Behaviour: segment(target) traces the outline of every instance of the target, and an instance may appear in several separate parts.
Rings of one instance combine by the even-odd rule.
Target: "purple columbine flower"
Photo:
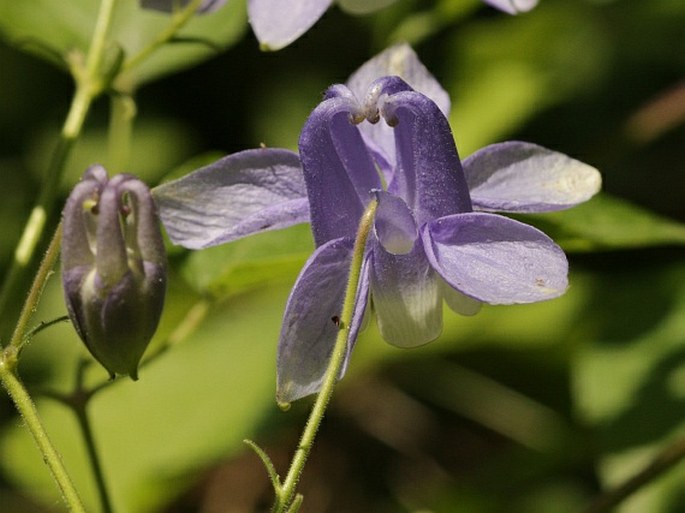
[[[348,359],[370,300],[373,304],[380,330],[385,341],[400,347],[420,346],[437,338],[442,328],[442,301],[455,311],[468,316],[477,312],[482,303],[497,304],[527,303],[555,298],[567,289],[567,261],[562,250],[545,234],[526,224],[492,213],[498,211],[522,213],[560,210],[585,201],[599,190],[601,179],[596,169],[565,156],[530,143],[513,141],[487,146],[461,163],[446,116],[450,99],[407,46],[392,47],[367,63],[344,85],[332,86],[306,122],[299,140],[299,156],[286,150],[260,149],[237,153],[155,190],[162,218],[172,241],[197,249],[232,240],[246,235],[310,220],[316,248],[300,274],[288,300],[278,347],[278,399],[285,403],[318,391],[339,328],[334,320],[340,314],[357,226],[365,208],[373,198],[378,201],[373,234],[368,243],[350,331]],[[401,72],[407,82],[395,76],[373,79],[389,72]]]
[[[109,179],[104,168],[95,165],[86,171],[82,179],[72,190],[63,212],[62,265],[63,288],[69,316],[77,332],[90,352],[108,371],[113,378],[115,374],[127,374],[136,380],[138,363],[155,331],[161,315],[166,287],[166,255],[156,209],[150,191],[144,183],[130,175],[121,174]]]
[[[287,46],[309,30],[323,15],[334,2],[343,9],[353,14],[367,14],[388,6],[397,0],[248,0],[248,11],[249,21],[262,49],[267,50],[278,50]],[[538,0],[482,0],[487,4],[510,14],[515,14],[530,10],[537,5]],[[171,12],[175,9],[186,6],[191,0],[139,0],[143,8]],[[213,12],[225,4],[227,0],[203,0],[197,13]]]

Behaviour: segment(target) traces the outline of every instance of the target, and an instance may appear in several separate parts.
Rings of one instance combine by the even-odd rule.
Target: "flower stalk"
[[[311,450],[319,427],[331,398],[343,364],[345,359],[357,292],[359,284],[367,239],[372,228],[378,201],[372,199],[361,218],[354,246],[351,264],[344,299],[343,307],[339,322],[339,330],[328,366],[325,373],[322,385],[312,409],[286,477],[277,493],[277,500],[273,509],[274,513],[296,513],[302,501],[301,495],[296,495],[297,485]],[[288,407],[286,403],[281,407]]]
[[[59,488],[63,499],[72,513],[85,513],[85,509],[78,493],[63,463],[60,455],[52,443],[41,421],[34,403],[25,387],[16,374],[16,348],[9,346],[3,353],[0,362],[0,379],[8,394],[14,403],[36,443]]]
[[[0,311],[4,311],[10,298],[14,297],[25,273],[32,261],[35,251],[42,239],[49,217],[53,211],[60,182],[66,162],[75,142],[80,136],[87,114],[94,99],[102,93],[106,86],[101,79],[101,71],[107,40],[111,27],[116,0],[102,0],[85,64],[77,62],[74,58],[70,66],[76,85],[76,90],[45,176],[42,182],[41,192],[25,226],[0,293]]]
[[[17,356],[29,338],[27,337],[28,329],[28,324],[32,316],[36,309],[45,286],[59,255],[60,249],[62,227],[61,222],[57,228],[34,279],[30,290],[21,312],[16,326],[9,344],[9,348],[13,348],[16,352]]]
[[[28,323],[36,309],[46,282],[50,275],[59,254],[61,235],[61,223],[57,229],[55,234],[37,273],[21,312],[20,317],[9,344],[0,354],[0,380],[26,424],[60,490],[63,499],[73,513],[85,513],[85,509],[78,494],[57,450],[52,443],[41,421],[34,403],[31,397],[16,373],[16,369],[20,352],[29,339]]]

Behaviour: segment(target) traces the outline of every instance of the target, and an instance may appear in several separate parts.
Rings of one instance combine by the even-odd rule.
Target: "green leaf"
[[[67,193],[79,180],[87,168],[96,163],[102,164],[112,174],[123,172],[132,173],[150,185],[157,183],[165,171],[174,167],[194,153],[197,140],[187,126],[173,119],[140,118],[135,122],[131,139],[133,143],[126,167],[122,169],[113,168],[109,157],[108,134],[105,128],[95,127],[82,135],[76,143],[70,156],[61,184],[62,190]],[[47,167],[53,151],[56,128],[50,125],[37,130],[28,143],[29,150],[27,159],[29,168],[37,181]]]
[[[51,61],[50,52],[56,52],[64,57],[76,50],[85,55],[92,35],[100,2],[89,0],[33,0],[28,2],[0,1],[0,34],[12,44]],[[214,47],[228,48],[242,36],[246,27],[245,2],[233,1],[214,13],[194,17],[180,32],[181,37],[207,40],[212,45],[193,43],[181,43],[167,44],[138,67],[127,72],[128,85],[136,86],[193,65],[216,54]],[[124,50],[126,58],[130,58],[150,43],[172,20],[168,14],[141,9],[135,0],[117,2],[110,41]],[[109,50],[115,52],[115,45]]]
[[[182,270],[184,278],[199,292],[218,298],[222,298],[262,286],[286,281],[291,283],[313,250],[313,243],[309,225],[303,224],[283,230],[267,232],[216,247],[194,252],[190,254]]]
[[[441,79],[453,102],[450,120],[459,149],[465,156],[490,143],[507,139],[510,134],[518,130],[535,115],[569,98],[600,80],[606,72],[609,55],[606,33],[597,24],[586,4],[582,2],[541,2],[537,9],[519,16],[500,15],[477,19],[453,29],[445,65],[448,75]]]
[[[521,220],[534,223],[569,251],[589,251],[636,248],[667,245],[685,245],[685,225],[658,215],[628,202],[605,194],[600,194],[588,202],[568,210],[551,213],[520,216]]]

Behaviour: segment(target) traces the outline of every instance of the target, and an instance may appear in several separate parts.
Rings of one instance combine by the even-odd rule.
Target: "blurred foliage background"
[[[511,18],[475,0],[403,0],[369,17],[352,17],[333,7],[307,35],[279,53],[262,53],[248,28],[243,0],[230,0],[227,7],[188,26],[188,35],[203,37],[224,50],[220,52],[203,45],[174,44],[131,77],[136,116],[127,161],[107,151],[111,104],[105,97],[95,105],[64,175],[64,196],[89,164],[100,161],[112,172],[135,172],[151,185],[216,156],[260,145],[295,149],[299,130],[328,85],[344,81],[358,66],[393,42],[408,41],[452,97],[451,123],[462,157],[487,144],[508,139],[524,139],[570,155],[601,169],[604,194],[574,211],[525,218],[561,242],[570,255],[571,287],[563,298],[539,305],[486,308],[474,318],[462,318],[446,311],[443,337],[425,348],[402,352],[382,342],[372,322],[359,339],[349,372],[336,393],[303,479],[304,512],[582,513],[596,495],[641,469],[657,452],[685,433],[685,3],[680,0],[544,0],[530,13]],[[283,414],[275,405],[275,345],[287,292],[313,245],[307,226],[301,226],[196,253],[171,248],[172,273],[168,304],[152,349],[190,320],[195,328],[176,346],[142,370],[140,382],[116,381],[95,397],[90,406],[96,441],[117,512],[222,513],[269,510],[270,486],[259,459],[241,443],[247,437],[261,444],[284,472],[308,410],[308,399]],[[74,90],[70,79],[42,44],[60,53],[87,44],[97,2],[81,0],[0,0],[0,171],[1,265],[6,269],[30,209]],[[73,415],[44,392],[71,390],[84,351],[69,324],[43,331],[24,354],[20,370],[91,511],[99,507],[82,443]],[[0,511],[10,513],[63,512],[55,487],[7,397],[0,397]],[[685,510],[685,463],[652,482],[617,509],[624,513],[675,513]],[[124,0],[115,37],[129,50],[164,21],[161,14],[138,12],[134,0]],[[65,314],[58,278],[51,281],[35,322]],[[104,381],[106,372],[92,364],[85,372],[88,384]]]

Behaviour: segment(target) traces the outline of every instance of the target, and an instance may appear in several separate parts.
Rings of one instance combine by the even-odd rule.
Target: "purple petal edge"
[[[519,213],[545,212],[566,209],[588,200],[601,189],[601,176],[595,168],[565,155],[531,143],[516,141],[509,141],[487,146],[465,159],[463,163],[465,176],[469,187],[474,208],[480,210]]]
[[[293,42],[313,26],[328,8],[333,0],[299,0],[295,1],[281,0],[248,0],[248,13],[250,24],[263,50],[273,51],[281,49]]]
[[[160,185],[153,190],[153,195],[158,206],[160,217],[172,242],[190,249],[200,249],[224,243],[267,230],[279,229],[309,221],[309,207],[299,159],[296,153],[287,150],[267,149],[248,150],[227,156],[180,179]]]
[[[563,294],[568,286],[568,263],[562,249],[542,232],[533,227],[496,214],[474,212],[449,216],[432,221],[423,227],[421,234],[428,259],[433,267],[451,287],[474,299],[491,304],[530,303],[554,298]]]
[[[342,308],[354,243],[351,238],[342,238],[325,243],[314,252],[303,268],[291,292],[286,308],[278,347],[277,368],[277,400],[283,404],[317,392],[320,388],[340,327],[338,321]],[[362,276],[357,294],[357,302],[350,332],[346,359],[341,373],[342,377],[359,328],[368,297],[368,273],[365,266],[362,270]]]

